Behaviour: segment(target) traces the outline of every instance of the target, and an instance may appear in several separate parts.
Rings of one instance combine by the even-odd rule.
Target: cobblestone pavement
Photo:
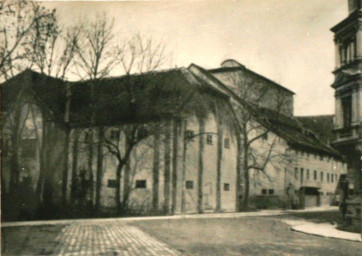
[[[161,255],[159,256],[165,255],[169,256],[182,254],[172,249],[167,245],[157,240],[136,227],[124,224],[114,223],[84,224],[72,224],[65,227],[56,239],[57,245],[53,252],[56,255],[126,255],[124,256],[133,255]]]
[[[60,226],[52,225],[54,226],[22,227],[12,227],[2,230],[4,245],[1,255],[85,255],[90,256],[95,255],[114,256],[118,255],[131,256],[152,256],[156,255],[165,256],[178,256],[182,254],[144,232],[137,227],[132,225],[120,222],[101,222],[96,223],[76,223]]]

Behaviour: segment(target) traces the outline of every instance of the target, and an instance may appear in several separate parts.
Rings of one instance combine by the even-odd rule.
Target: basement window
[[[206,141],[208,145],[212,145],[213,143],[213,136],[211,134],[207,134],[206,139]]]
[[[230,184],[228,183],[224,183],[224,191],[230,191]]]
[[[186,181],[186,189],[193,189],[194,186],[192,185],[194,185],[193,182],[194,181]]]
[[[111,188],[116,188],[117,186],[116,180],[114,179],[109,179],[108,182],[108,187]]]
[[[146,180],[136,180],[135,187],[135,188],[142,189],[146,189],[147,187],[147,185]]]

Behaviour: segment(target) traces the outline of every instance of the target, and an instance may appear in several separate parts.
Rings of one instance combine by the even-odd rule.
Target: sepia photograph
[[[1,255],[117,256],[249,256],[362,256],[362,0],[103,0],[0,0],[0,49],[1,241]]]

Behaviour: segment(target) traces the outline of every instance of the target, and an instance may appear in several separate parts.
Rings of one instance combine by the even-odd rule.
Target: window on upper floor
[[[185,138],[192,141],[194,137],[194,131],[192,130],[186,130],[185,133]]]
[[[224,191],[230,191],[230,184],[228,183],[224,183]]]
[[[110,139],[113,140],[119,140],[120,136],[120,131],[118,130],[111,130],[110,133]]]
[[[308,168],[306,171],[306,179],[309,180],[310,178],[310,171]]]
[[[136,180],[135,187],[136,188],[141,189],[145,189],[147,188],[147,184],[146,180]]]
[[[331,174],[327,173],[327,182],[331,181],[330,180],[330,175]]]
[[[352,99],[351,95],[349,95],[341,98],[342,108],[343,126],[344,128],[348,128],[351,126],[352,116]]]
[[[207,134],[206,139],[206,141],[208,145],[212,145],[213,143],[213,136],[211,134]]]
[[[324,179],[324,174],[321,170],[320,175],[320,180],[323,181]]]
[[[318,171],[314,170],[314,174],[313,177],[314,175],[314,180],[317,180],[317,172]]]
[[[187,181],[186,182],[186,189],[191,189],[189,190],[193,189],[194,185],[194,182],[189,180]]]
[[[295,179],[298,179],[298,168],[296,166],[295,170],[295,174],[293,175],[295,175]]]
[[[335,175],[331,174],[331,182],[334,183],[334,176]]]
[[[34,138],[29,138],[25,139],[22,139],[21,142],[21,149],[22,149],[21,153],[21,157],[28,158],[35,158],[36,154],[36,139]]]
[[[224,141],[224,147],[229,149],[230,147],[230,140],[227,138],[225,138]]]

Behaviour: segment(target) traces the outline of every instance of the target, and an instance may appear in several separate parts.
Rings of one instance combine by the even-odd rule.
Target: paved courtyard
[[[196,216],[189,218],[172,217],[160,218],[127,219],[79,220],[37,223],[29,223],[24,226],[10,225],[2,228],[2,241],[5,245],[2,249],[2,255],[126,255],[144,256],[151,255],[179,255],[196,256],[253,255],[297,256],[312,255],[339,256],[343,255],[350,256],[362,255],[362,243],[337,239],[326,238],[292,231],[290,223],[305,221],[314,221],[318,226],[320,222],[333,221],[336,217],[337,212],[313,213],[275,215],[253,216],[220,215]]]
[[[140,255],[151,256],[162,255],[166,256],[181,255],[178,252],[172,249],[167,245],[159,241],[142,231],[137,227],[128,225],[123,223],[112,222],[100,223],[96,224],[76,223],[64,226],[59,229],[55,227],[41,227],[41,231],[44,237],[39,237],[36,231],[39,227],[26,228],[22,232],[19,227],[17,231],[21,233],[21,237],[17,239],[11,233],[15,232],[12,228],[4,229],[3,234],[5,237],[5,249],[2,255],[83,255],[123,255],[127,256]]]

